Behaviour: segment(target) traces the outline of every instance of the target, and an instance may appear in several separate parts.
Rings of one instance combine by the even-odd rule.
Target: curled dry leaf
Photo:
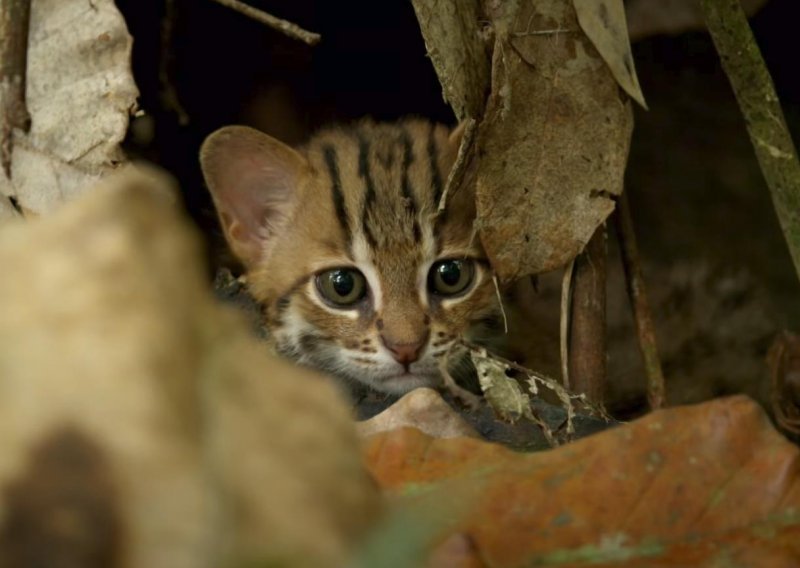
[[[38,0],[32,1],[29,40],[26,103],[32,119],[30,133],[15,130],[10,180],[0,175],[0,194],[14,197],[25,215],[38,215],[52,210],[63,201],[71,198],[111,171],[124,158],[118,145],[127,131],[129,116],[138,95],[130,67],[132,39],[127,30],[124,20],[112,0]]]
[[[561,266],[583,249],[589,238],[614,208],[614,198],[621,193],[632,128],[631,105],[590,40],[581,32],[571,0],[539,0],[497,5],[506,13],[493,15],[493,20],[505,22],[497,27],[492,67],[491,92],[478,136],[477,207],[480,237],[494,268],[502,282]]]
[[[776,432],[761,409],[746,397],[732,397],[694,406],[657,411],[644,418],[554,450],[532,454],[515,453],[502,446],[471,439],[433,440],[416,430],[406,429],[372,437],[367,444],[364,455],[375,479],[389,494],[400,494],[413,487],[413,497],[423,495],[427,503],[437,498],[443,508],[453,501],[454,488],[458,488],[458,503],[468,503],[468,509],[449,530],[469,537],[486,565],[498,568],[537,565],[683,566],[690,565],[773,565],[769,561],[778,559],[790,566],[800,555],[800,474],[797,448]]]
[[[523,418],[535,423],[552,448],[560,443],[554,434],[562,434],[569,440],[575,433],[576,405],[590,415],[609,424],[614,422],[602,406],[591,403],[585,394],[572,394],[559,382],[543,374],[524,367],[514,362],[489,352],[483,347],[462,339],[456,345],[456,349],[463,349],[468,352],[476,369],[481,389],[490,407],[498,418],[512,424]],[[561,407],[565,413],[564,421],[554,431],[542,414],[537,404],[532,404],[530,396],[523,391],[521,383],[517,380],[508,376],[508,371],[512,371],[520,377],[524,377],[529,391],[534,397],[538,397],[541,389],[552,392],[558,399]]]
[[[443,88],[444,99],[451,105],[459,119],[480,116],[483,110],[489,85],[489,62],[478,28],[479,5],[477,0],[463,0],[459,2],[448,0],[412,0],[428,52]]]
[[[800,436],[800,336],[785,331],[778,335],[769,350],[767,358],[772,378],[771,387],[772,408],[779,425],[787,431]]]
[[[630,45],[625,14],[625,8],[622,0],[573,0],[579,24],[609,67],[614,77],[627,94],[643,107],[647,108],[637,77]]]

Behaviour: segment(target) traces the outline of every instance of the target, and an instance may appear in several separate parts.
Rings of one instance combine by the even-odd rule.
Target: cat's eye
[[[460,260],[452,259],[435,262],[431,268],[428,275],[428,285],[429,291],[435,294],[443,296],[452,296],[464,292],[473,281],[475,270],[473,261],[466,259]]]
[[[320,273],[316,278],[317,289],[322,297],[329,303],[336,307],[349,308],[366,296],[367,288],[366,281],[362,273],[355,269],[349,268],[337,268]]]

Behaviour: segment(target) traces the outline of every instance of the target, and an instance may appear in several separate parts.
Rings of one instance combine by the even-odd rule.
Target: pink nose
[[[389,341],[385,338],[382,338],[384,344],[397,362],[405,366],[406,370],[410,364],[418,360],[423,348],[425,344],[425,339],[416,342],[408,343],[396,343]]]

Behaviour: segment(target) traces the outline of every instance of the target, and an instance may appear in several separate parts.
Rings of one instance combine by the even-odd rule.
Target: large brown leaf
[[[369,469],[388,494],[403,494],[413,487],[413,495],[426,494],[426,500],[439,500],[443,508],[452,503],[455,487],[460,502],[467,502],[467,511],[449,531],[467,536],[475,545],[475,555],[493,567],[533,565],[575,565],[585,563],[634,566],[711,564],[725,560],[743,565],[759,565],[800,560],[800,490],[797,448],[776,433],[760,408],[746,397],[734,397],[699,405],[656,412],[642,419],[555,450],[534,454],[515,453],[501,446],[472,439],[432,439],[411,428],[371,437],[365,451]],[[467,565],[462,551],[459,562],[448,565]]]
[[[614,208],[613,198],[620,194],[632,127],[631,107],[601,56],[580,28],[571,0],[543,0],[535,2],[498,3],[492,18],[496,29],[491,91],[478,137],[477,204],[479,233],[495,270],[502,281],[559,267],[576,255]]]

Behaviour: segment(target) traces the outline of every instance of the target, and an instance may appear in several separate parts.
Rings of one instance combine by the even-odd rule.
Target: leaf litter
[[[499,419],[513,424],[522,419],[532,422],[539,428],[552,448],[572,439],[575,433],[576,404],[590,415],[608,422],[613,421],[602,406],[591,403],[584,394],[572,394],[556,380],[489,352],[486,348],[468,341],[462,338],[454,344],[443,359],[440,366],[444,371],[445,387],[457,399],[474,408],[476,397],[456,384],[446,369],[452,357],[468,354],[477,372],[480,387],[486,401]],[[567,416],[562,424],[555,430],[549,426],[532,403],[535,398],[539,397],[541,388],[554,393]],[[522,384],[513,374],[525,377]],[[527,386],[528,393],[523,390],[523,384]]]

